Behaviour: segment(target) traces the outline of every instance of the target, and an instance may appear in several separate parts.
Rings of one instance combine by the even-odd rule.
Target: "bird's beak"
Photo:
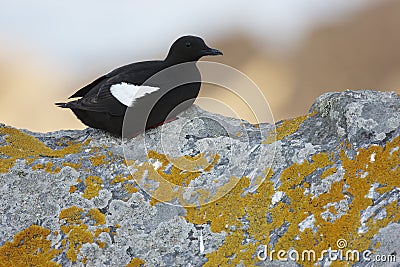
[[[206,56],[222,55],[224,54],[220,51],[216,49],[212,48],[210,48],[208,47],[207,49],[203,50],[203,55]]]

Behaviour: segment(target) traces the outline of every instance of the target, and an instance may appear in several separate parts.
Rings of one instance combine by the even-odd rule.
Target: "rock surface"
[[[122,140],[97,130],[67,131],[39,134],[0,125],[0,266],[141,266],[250,266],[301,266],[339,264],[359,266],[374,266],[379,256],[389,266],[399,264],[400,241],[400,98],[397,94],[371,91],[346,91],[339,93],[327,93],[319,97],[307,115],[270,125],[266,124],[252,125],[246,122],[209,113],[195,106],[181,115],[178,120],[149,131],[130,140]]]

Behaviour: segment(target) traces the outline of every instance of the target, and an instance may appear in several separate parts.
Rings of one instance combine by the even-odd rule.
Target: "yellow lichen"
[[[93,166],[97,166],[101,165],[105,163],[105,160],[106,156],[104,155],[95,155],[97,156],[93,156],[89,158]]]
[[[61,210],[59,217],[61,221],[64,220],[64,224],[60,226],[60,230],[67,236],[63,241],[63,245],[67,248],[66,255],[68,259],[74,262],[77,261],[79,253],[81,248],[84,243],[93,243],[98,236],[103,232],[108,232],[109,230],[107,227],[103,228],[97,228],[93,230],[89,230],[89,226],[83,222],[91,223],[92,225],[97,226],[102,225],[106,223],[105,216],[99,210],[94,208],[90,209],[87,213],[81,208],[75,206]]]
[[[68,249],[66,253],[67,258],[73,262],[77,261],[77,254],[80,250],[82,246],[82,244],[87,243],[93,243],[94,239],[93,234],[89,231],[87,230],[88,226],[82,224],[78,226],[75,226],[77,225],[71,226],[70,230],[67,234],[68,236],[68,240],[69,244]]]
[[[95,225],[97,226],[98,225],[105,224],[106,222],[105,214],[101,213],[99,209],[93,208],[91,209],[90,209],[88,213],[89,217],[95,221]]]
[[[168,156],[157,152],[151,149],[148,153],[148,158],[157,160],[162,163],[162,168],[158,168],[157,171],[162,177],[171,183],[179,186],[184,185],[188,185],[190,181],[196,178],[200,175],[200,171],[184,171],[187,170],[192,170],[196,168],[196,167],[207,166],[208,164],[207,160],[200,155],[200,154],[194,157],[185,156],[177,158],[176,160],[168,158]],[[173,165],[171,169],[170,174],[165,174],[164,169],[171,162]],[[176,166],[182,166],[183,164],[185,168],[179,168]]]
[[[59,215],[60,220],[65,220],[66,223],[75,224],[81,224],[82,222],[82,215],[84,211],[82,208],[78,208],[77,206],[73,206],[62,210],[61,211]]]
[[[63,162],[62,165],[64,166],[68,166],[74,168],[76,170],[77,170],[81,167],[82,163],[77,163]]]
[[[400,213],[396,199],[384,207],[388,215],[383,219],[375,220],[373,215],[365,222],[368,229],[365,233],[359,233],[361,212],[372,204],[372,200],[366,197],[374,183],[379,183],[380,187],[376,191],[380,194],[389,192],[400,185],[399,179],[400,175],[400,137],[396,137],[392,142],[388,142],[385,147],[373,146],[366,149],[359,149],[354,159],[348,158],[344,152],[340,152],[340,157],[345,173],[343,179],[332,183],[328,192],[315,197],[308,190],[310,184],[303,182],[306,176],[323,171],[323,176],[330,175],[336,171],[332,161],[334,155],[325,153],[315,154],[310,162],[306,160],[300,164],[294,164],[286,168],[280,175],[281,186],[276,190],[283,191],[290,202],[279,202],[272,206],[271,200],[275,191],[273,183],[269,179],[272,174],[268,174],[266,178],[255,193],[242,194],[249,184],[249,179],[245,177],[241,178],[235,188],[216,201],[199,207],[187,207],[186,220],[198,224],[210,223],[212,231],[219,232],[226,231],[227,235],[224,244],[215,251],[206,255],[208,259],[205,266],[221,266],[241,264],[245,266],[254,265],[259,260],[254,256],[259,245],[267,245],[268,249],[277,251],[282,250],[287,251],[292,248],[300,253],[304,251],[313,249],[317,256],[309,261],[304,261],[300,258],[299,263],[306,266],[313,266],[322,252],[330,247],[337,250],[336,243],[337,239],[345,239],[348,243],[348,249],[362,251],[374,246],[371,242],[372,237],[376,235],[380,229],[392,222],[400,221]],[[340,202],[345,199],[347,194],[352,196],[352,201],[346,213],[332,221],[327,220],[320,215],[327,210],[337,215],[337,212],[331,208],[327,208],[327,204]],[[272,246],[270,238],[271,231],[279,228],[288,223],[287,229]],[[316,232],[309,228],[300,231],[298,225],[311,215],[315,218],[314,225]],[[247,220],[248,224],[245,234],[240,218]],[[338,266],[355,263],[350,260],[349,262],[335,262]],[[257,241],[254,243],[246,243],[245,240],[249,237]],[[233,225],[236,230],[231,231]]]
[[[68,241],[76,245],[81,245],[85,243],[93,243],[93,236],[91,232],[87,230],[88,228],[89,227],[85,225],[82,225],[78,226],[73,226],[68,236]]]
[[[2,246],[0,248],[0,266],[13,266],[17,267],[30,266],[44,266],[49,267],[62,266],[51,260],[61,253],[61,251],[51,248],[51,242],[46,238],[50,233],[50,229],[43,228],[37,225],[31,225],[31,226],[15,235],[12,242],[7,242]]]
[[[174,159],[152,150],[148,152],[148,158],[151,159],[156,160],[161,163],[161,167],[156,169],[150,162],[146,162],[140,166],[135,166],[138,170],[133,174],[133,178],[137,181],[141,181],[146,173],[147,175],[147,179],[155,181],[158,183],[158,187],[154,190],[149,190],[152,197],[150,204],[153,205],[160,201],[170,201],[178,198],[182,205],[188,204],[183,198],[183,192],[190,182],[200,176],[202,172],[209,172],[219,160],[219,155],[216,154],[211,157],[212,161],[208,162],[207,158],[200,154],[194,157],[188,156],[184,156]],[[169,171],[170,172],[165,172],[165,168],[170,164],[173,164]],[[194,195],[199,193],[193,192]]]
[[[113,184],[122,183],[126,181],[126,177],[125,177],[121,174],[120,174],[116,176],[115,177],[111,182],[111,184]]]
[[[37,164],[33,166],[32,165],[32,170],[44,169],[44,168],[43,164]]]
[[[138,192],[138,191],[137,187],[133,184],[127,183],[129,184],[125,184],[124,186],[124,188],[128,193],[132,194]]]
[[[215,165],[219,163],[218,162],[220,158],[221,157],[217,154],[215,154],[213,158],[213,161],[205,167],[203,171],[206,172],[210,172]]]
[[[99,228],[95,229],[94,234],[95,237],[97,238],[101,233],[106,232],[106,233],[110,232],[110,229],[107,227],[103,228]]]
[[[230,265],[235,266],[242,260],[244,260],[243,264],[247,267],[247,262],[246,258],[241,257],[241,250],[246,249],[248,245],[241,245],[242,241],[244,238],[244,234],[242,229],[243,225],[240,220],[246,212],[246,206],[247,194],[245,197],[241,197],[244,188],[248,187],[250,183],[249,179],[246,177],[241,178],[233,189],[216,201],[204,205],[199,208],[195,207],[186,208],[187,212],[186,219],[192,223],[201,224],[210,223],[213,232],[229,231],[229,234],[226,238],[224,244],[217,250],[211,253],[207,254],[208,262],[206,262],[206,266]],[[235,231],[230,231],[231,227],[237,228]],[[235,256],[235,258],[230,259],[231,256]]]
[[[123,188],[129,193],[132,194],[138,192],[138,187],[132,176],[133,175],[128,175],[125,177],[121,174],[120,174],[116,176],[115,177],[111,182],[111,184],[116,184],[120,183],[123,184]]]
[[[314,112],[309,114],[290,119],[284,121],[278,126],[277,126],[275,130],[268,133],[267,137],[268,138],[262,142],[265,144],[270,144],[277,140],[281,140],[287,136],[288,136],[296,132],[300,125],[308,118],[313,116],[317,113],[315,110]]]
[[[105,248],[106,247],[106,243],[101,241],[96,241],[96,242],[100,248]]]
[[[84,184],[85,182],[86,187],[82,196],[85,198],[90,199],[94,198],[94,197],[98,196],[100,189],[101,191],[102,180],[100,177],[96,176],[90,176],[86,178]]]
[[[336,173],[337,170],[336,167],[331,167],[333,168],[329,168],[322,173],[321,175],[321,179],[323,179],[335,173]]]
[[[70,186],[69,193],[71,194],[75,192],[76,192],[77,188],[75,185],[71,185],[73,186]]]
[[[8,144],[0,147],[0,154],[7,156],[7,158],[0,159],[0,173],[7,173],[14,164],[17,159],[25,159],[29,165],[36,159],[40,157],[61,158],[68,154],[73,154],[78,153],[81,149],[82,144],[80,143],[72,144],[62,149],[54,150],[48,147],[43,143],[36,138],[19,130],[13,128],[5,127],[0,127],[0,134],[6,135],[5,138]]]
[[[138,258],[134,258],[124,267],[138,267],[146,265],[144,264],[146,263],[142,260]]]
[[[50,173],[54,174],[59,172],[61,169],[58,165],[55,169],[54,167],[54,163],[50,162],[47,162],[43,167],[43,164],[39,164],[32,166],[32,170],[37,170],[42,169],[49,173]]]

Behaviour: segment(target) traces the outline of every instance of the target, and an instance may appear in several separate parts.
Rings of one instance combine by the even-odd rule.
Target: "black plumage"
[[[79,98],[79,99],[64,103],[55,103],[59,107],[71,109],[78,118],[85,124],[91,127],[105,130],[115,135],[129,137],[137,134],[149,128],[155,127],[173,118],[178,114],[192,105],[199,93],[201,84],[201,75],[195,63],[202,57],[209,55],[223,55],[220,51],[208,47],[201,38],[193,36],[183,36],[175,41],[172,45],[165,60],[139,62],[126,65],[118,68],[100,77],[76,92],[70,98]],[[127,117],[124,122],[125,113]]]

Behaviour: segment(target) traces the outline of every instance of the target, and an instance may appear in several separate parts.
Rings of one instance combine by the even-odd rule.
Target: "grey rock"
[[[331,251],[340,247],[339,239],[347,244],[341,250],[371,251],[375,255],[391,255],[395,258],[400,254],[399,233],[400,163],[400,98],[397,94],[372,91],[345,91],[324,94],[312,105],[309,116],[280,122],[274,125],[264,123],[257,126],[244,121],[207,112],[195,106],[181,114],[177,120],[130,139],[115,138],[100,130],[60,131],[45,134],[19,130],[0,124],[0,252],[8,256],[10,250],[17,250],[29,259],[33,254],[20,248],[26,241],[37,238],[39,234],[28,236],[33,224],[49,231],[46,239],[51,249],[41,249],[41,243],[33,243],[43,260],[66,266],[125,266],[130,262],[143,262],[148,266],[235,266],[303,266],[311,263],[297,259],[282,262],[276,256],[262,260],[256,256],[266,245],[269,250],[286,248],[287,255],[314,249],[318,256],[322,249]],[[336,260],[326,255],[311,261],[325,267]],[[10,256],[2,257],[0,253],[0,265],[15,265],[19,257]],[[375,266],[364,258],[347,263],[356,266]],[[60,250],[49,259],[43,256],[53,249]],[[396,262],[384,262],[389,266],[396,266]]]

